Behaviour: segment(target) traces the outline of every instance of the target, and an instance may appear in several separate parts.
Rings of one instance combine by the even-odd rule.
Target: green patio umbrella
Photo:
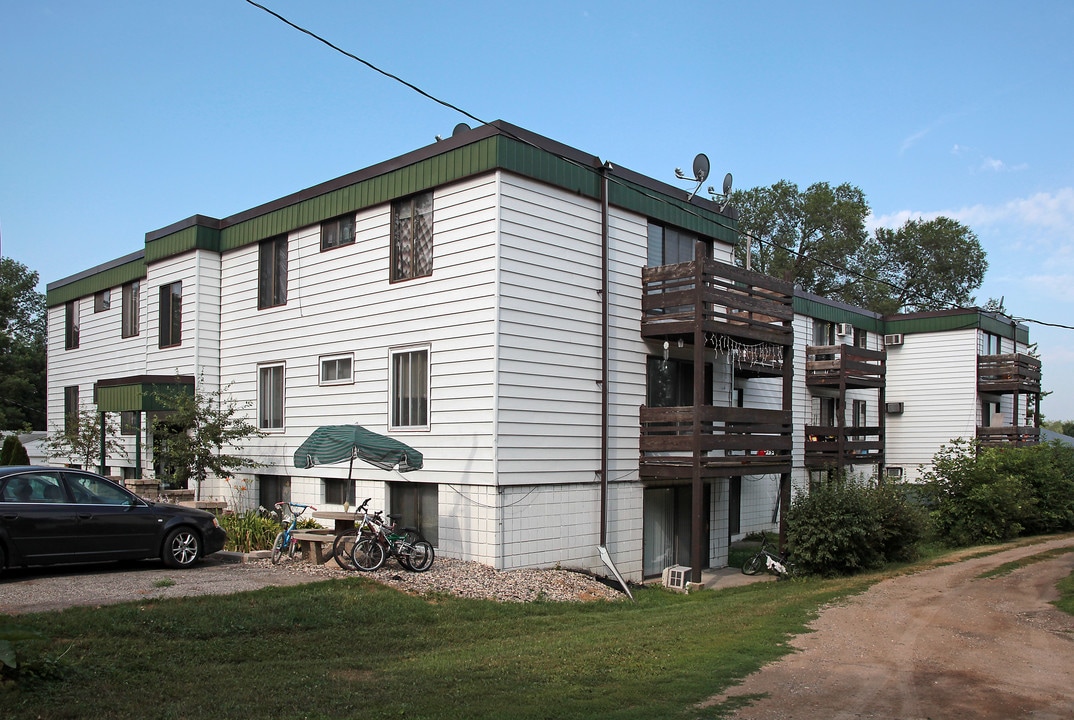
[[[294,466],[303,469],[319,465],[336,463],[348,460],[353,468],[353,460],[357,458],[384,470],[397,469],[400,473],[420,469],[424,466],[422,453],[397,440],[375,433],[357,425],[330,425],[317,428],[299,447],[294,454]]]

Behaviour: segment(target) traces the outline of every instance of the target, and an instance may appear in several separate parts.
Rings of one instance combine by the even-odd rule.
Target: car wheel
[[[162,555],[162,559],[167,566],[174,568],[183,568],[191,566],[199,559],[201,551],[200,537],[195,531],[189,528],[183,527],[171,531],[166,538]]]

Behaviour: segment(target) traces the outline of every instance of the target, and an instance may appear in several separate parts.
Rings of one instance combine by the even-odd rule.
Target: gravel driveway
[[[1074,552],[1030,565],[1004,575],[981,579],[981,574],[1009,562],[1054,549],[1074,547],[1074,537],[1064,537],[886,580],[844,603],[824,610],[811,625],[814,632],[796,637],[791,644],[799,651],[767,666],[709,704],[717,705],[729,698],[768,695],[731,716],[740,720],[845,720],[861,718],[909,720],[971,718],[975,720],[1068,719],[1074,715],[1074,618],[1049,604],[1057,598],[1056,583],[1074,572]]]

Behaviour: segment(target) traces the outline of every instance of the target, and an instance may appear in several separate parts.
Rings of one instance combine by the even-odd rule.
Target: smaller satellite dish
[[[699,153],[695,158],[693,164],[693,170],[695,179],[700,183],[703,183],[708,176],[710,169],[710,165],[709,160],[704,153]]]
[[[459,123],[454,127],[452,136],[460,135],[459,134],[470,130],[471,129],[469,125],[465,123]]]
[[[731,191],[732,187],[732,174],[728,172],[725,176],[723,183],[723,195],[729,195]]]

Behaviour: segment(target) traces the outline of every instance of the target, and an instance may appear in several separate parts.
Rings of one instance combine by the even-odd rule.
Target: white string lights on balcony
[[[723,354],[733,355],[735,360],[739,363],[770,368],[782,368],[783,347],[768,343],[746,344],[724,335],[711,334],[708,338],[709,343],[715,348],[716,352]]]

